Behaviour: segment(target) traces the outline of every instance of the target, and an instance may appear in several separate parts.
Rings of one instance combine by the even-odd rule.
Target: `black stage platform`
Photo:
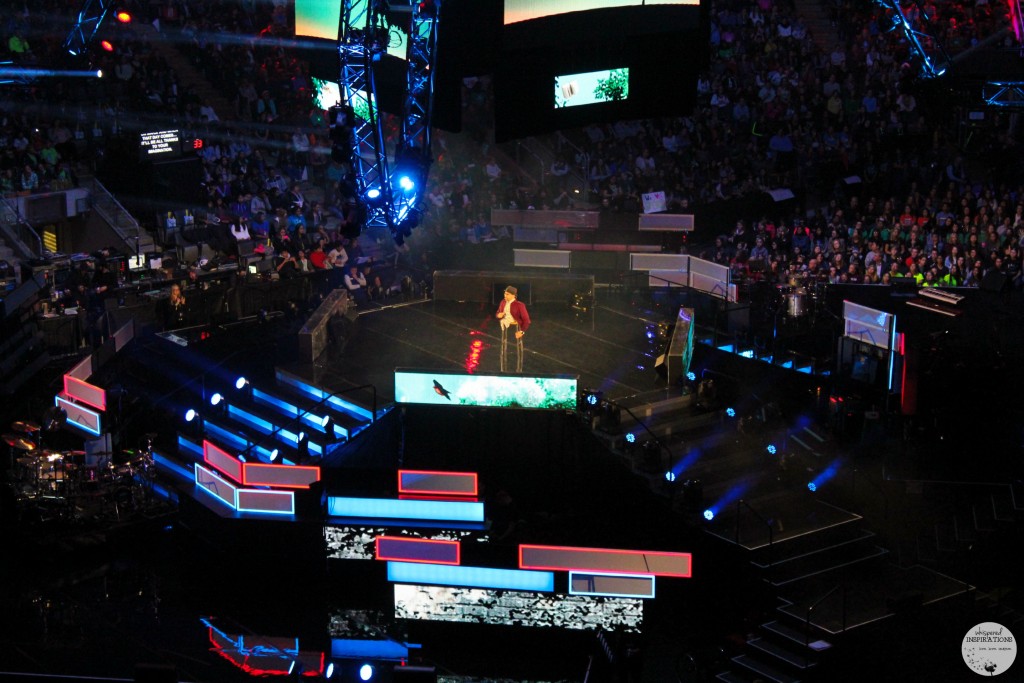
[[[524,365],[525,372],[579,375],[580,383],[629,409],[619,428],[599,429],[577,414],[474,409],[395,410],[350,446],[374,451],[381,464],[480,470],[490,518],[504,491],[522,522],[512,539],[471,545],[468,556],[480,565],[514,567],[517,541],[694,552],[694,578],[658,582],[658,598],[645,606],[642,635],[610,638],[614,652],[631,657],[619,667],[602,666],[589,680],[678,681],[754,680],[756,651],[782,633],[800,658],[821,658],[813,668],[783,680],[938,679],[959,667],[959,640],[971,625],[1013,613],[1013,591],[1008,606],[975,600],[975,589],[1002,597],[1019,581],[1009,568],[1018,539],[1019,491],[1006,481],[950,490],[922,481],[918,451],[906,445],[896,419],[879,435],[846,433],[829,415],[830,381],[697,345],[692,370],[716,376],[723,393],[714,405],[698,406],[694,385],[668,381],[654,367],[665,342],[665,327],[690,295],[611,287],[597,290],[594,306],[579,312],[567,301],[534,303]],[[318,520],[293,523],[221,518],[200,502],[183,499],[178,521],[147,530],[143,538],[52,561],[34,554],[4,565],[0,626],[0,662],[7,670],[126,677],[135,661],[173,663],[185,681],[247,680],[213,654],[199,616],[215,616],[226,632],[299,637],[312,649],[327,649],[327,623],[339,612],[388,621],[391,596],[381,563],[326,560]],[[379,408],[394,401],[393,372],[396,367],[497,372],[499,332],[493,304],[417,301],[365,307],[345,335],[314,363],[300,363],[294,335],[302,321],[281,319],[203,330],[184,353],[222,382],[246,372],[258,387],[279,368],[368,404],[374,386]],[[592,632],[427,622],[391,625],[443,671],[476,675],[481,680],[581,680],[605,650]],[[139,428],[158,429],[165,445],[175,437],[167,417],[143,412],[145,367],[172,357],[165,339],[137,339],[124,368],[126,395],[140,412],[127,420]],[[382,480],[393,484],[393,468],[371,473],[372,458],[364,457],[359,470],[338,471],[347,491],[376,491]],[[39,411],[51,398],[60,376],[53,373],[23,405],[24,412]],[[654,456],[626,443],[626,432],[661,439],[664,449]],[[152,386],[165,414],[175,390]],[[198,385],[193,370],[179,367],[180,381]],[[900,462],[900,479],[886,476],[885,465]],[[701,494],[683,484],[700,479]]]

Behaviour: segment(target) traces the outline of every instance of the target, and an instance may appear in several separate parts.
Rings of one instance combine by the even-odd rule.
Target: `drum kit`
[[[119,520],[128,512],[144,504],[152,487],[155,471],[150,442],[140,451],[123,451],[123,457],[115,461],[109,452],[89,452],[82,450],[55,450],[41,447],[42,429],[37,423],[16,420],[11,426],[11,432],[2,436],[13,457],[9,480],[24,511],[29,518],[48,519],[55,517],[78,519],[84,516],[111,515]]]
[[[776,285],[778,311],[782,313],[789,319],[798,320],[812,314],[818,305],[823,304],[824,300],[822,287],[814,283],[805,284],[794,279],[787,284],[780,284]]]

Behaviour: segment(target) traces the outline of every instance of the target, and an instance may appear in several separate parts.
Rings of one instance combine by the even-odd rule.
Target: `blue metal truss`
[[[917,0],[912,0],[906,4],[913,9],[909,16],[905,13],[899,0],[876,0],[877,4],[889,11],[889,17],[895,29],[899,29],[909,44],[912,52],[921,60],[920,78],[930,79],[944,75],[950,63],[950,59],[941,44],[935,36],[925,30],[932,19]]]
[[[388,4],[379,0],[342,0],[339,34],[340,75],[339,82],[343,103],[354,112],[355,123],[350,140],[357,202],[365,211],[365,228],[370,229],[387,227],[399,245],[420,220],[431,159],[431,125],[434,87],[433,76],[436,57],[439,1],[417,2],[408,8],[412,13],[407,51],[406,95],[404,99],[399,139],[394,141],[392,155],[388,155],[389,143],[383,132],[382,116],[378,109],[373,69],[374,62],[382,57],[388,47],[389,32],[384,15]]]
[[[76,21],[65,40],[62,47],[72,56],[77,56],[85,52],[111,9],[115,4],[114,0],[85,0],[82,8],[77,16]]]
[[[1019,110],[1024,108],[1024,81],[1008,81],[985,83],[982,88],[983,103],[987,106]]]

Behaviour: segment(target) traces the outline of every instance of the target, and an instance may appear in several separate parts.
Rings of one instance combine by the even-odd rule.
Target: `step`
[[[732,661],[768,680],[778,683],[799,683],[799,679],[792,676],[750,655],[740,655],[732,658]]]
[[[808,643],[806,637],[803,631],[778,620],[774,620],[761,625],[761,628],[765,629],[802,646],[806,645],[815,651],[819,652],[831,648],[831,644],[828,642],[819,638],[812,639]]]
[[[772,544],[770,554],[767,547],[759,548],[751,562],[756,566],[765,568],[806,557],[813,554],[846,544],[869,539],[876,535],[872,532],[862,528],[858,518],[810,533],[776,542]]]
[[[309,453],[313,456],[320,457],[329,454],[338,440],[334,435],[328,436],[322,430],[317,430],[304,424],[298,424],[293,421],[283,419],[278,415],[268,418],[259,414],[252,405],[243,405],[231,404],[229,408],[228,419],[233,423],[243,426],[246,430],[256,432],[252,436],[260,444],[270,448],[272,443],[278,448],[282,447],[298,449],[300,440],[304,435],[307,440]]]
[[[889,551],[866,541],[861,541],[834,547],[770,568],[769,581],[773,586],[782,586],[802,579],[859,563],[885,555]]]
[[[798,669],[806,669],[815,666],[816,662],[810,658],[811,652],[807,652],[807,648],[802,648],[808,655],[803,655],[795,652],[767,638],[762,638],[758,637],[748,641],[748,645],[766,654],[776,658]]]
[[[350,413],[367,421],[372,421],[374,417],[372,409],[362,405],[350,397],[338,395],[333,395],[328,391],[321,388],[291,372],[278,368],[275,371],[276,380],[279,386],[309,397],[316,401],[321,401],[337,410]]]
[[[745,676],[730,670],[719,673],[715,675],[716,680],[724,681],[726,683],[753,683],[758,680],[764,680],[762,679]]]
[[[337,410],[332,406],[321,404],[303,395],[291,392],[284,396],[254,388],[253,399],[256,404],[276,414],[279,420],[282,416],[291,421],[299,415],[304,426],[323,434],[325,429],[324,420],[329,416],[334,426],[334,434],[336,438],[348,439],[366,424],[365,421],[348,413]]]

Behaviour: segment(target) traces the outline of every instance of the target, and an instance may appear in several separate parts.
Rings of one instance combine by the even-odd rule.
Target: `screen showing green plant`
[[[397,402],[403,404],[417,404],[575,410],[576,405],[578,381],[576,377],[550,375],[546,376],[526,376],[452,373],[441,371],[397,369],[395,373],[395,394]]]
[[[629,68],[617,68],[590,72],[556,76],[554,80],[554,108],[562,108],[627,100],[629,95]]]
[[[323,79],[312,77],[314,100],[317,107],[324,110],[341,103],[341,93],[340,86],[335,82]]]

